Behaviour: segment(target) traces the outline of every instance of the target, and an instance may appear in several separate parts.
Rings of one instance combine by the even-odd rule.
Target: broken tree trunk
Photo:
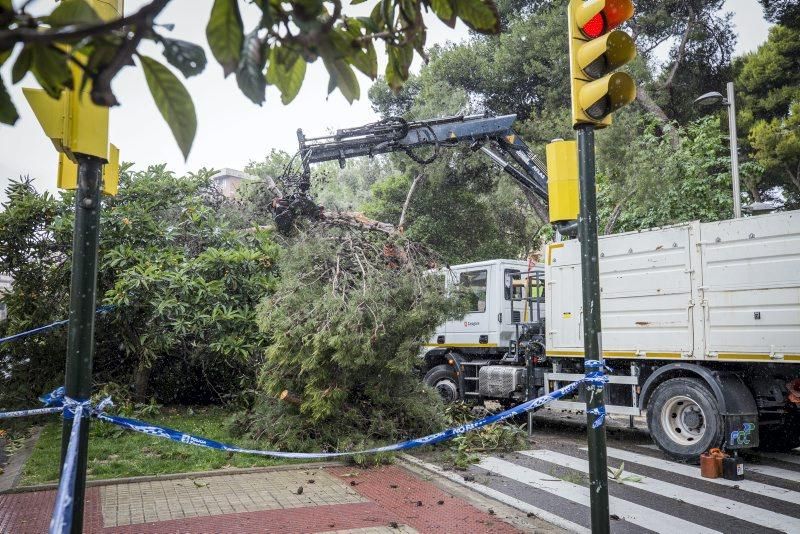
[[[426,176],[421,173],[417,174],[412,183],[407,194],[398,223],[398,228],[402,231],[404,230],[407,213],[410,203],[412,197],[415,191],[421,182],[425,180]]]
[[[279,396],[279,400],[299,407],[302,403],[302,399],[298,396],[292,393],[287,390],[283,390]]]
[[[358,212],[337,211],[323,210],[321,214],[321,219],[325,222],[332,225],[348,226],[359,230],[378,231],[390,235],[394,235],[400,232],[393,224],[371,219]]]

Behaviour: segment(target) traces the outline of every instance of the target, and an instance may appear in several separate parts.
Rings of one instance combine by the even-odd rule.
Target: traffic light
[[[628,74],[614,71],[636,57],[636,50],[632,38],[623,31],[615,29],[633,16],[634,9],[631,0],[570,0],[568,9],[569,43],[573,126],[592,124],[599,128],[611,125],[611,113],[636,99],[636,84]]]

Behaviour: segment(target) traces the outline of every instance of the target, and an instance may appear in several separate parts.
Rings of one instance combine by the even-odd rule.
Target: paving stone
[[[141,482],[123,485],[104,486],[100,488],[104,527],[115,527],[147,522],[175,519],[178,513],[185,518],[276,509],[297,508],[321,504],[334,505],[365,502],[365,498],[351,491],[345,482],[323,471],[315,473],[315,484],[307,484],[308,476],[303,471],[287,470],[273,472],[215,476],[205,478],[197,484],[188,479]],[[303,491],[299,496],[297,492],[302,485]],[[121,514],[121,510],[135,512]]]

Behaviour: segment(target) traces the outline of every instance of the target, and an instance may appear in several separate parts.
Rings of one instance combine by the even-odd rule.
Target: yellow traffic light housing
[[[573,126],[581,124],[592,124],[599,128],[611,125],[611,113],[636,99],[636,86],[628,74],[612,72],[635,58],[636,50],[632,38],[624,32],[614,29],[632,17],[634,9],[631,0],[570,0],[568,14]]]
[[[549,216],[550,222],[554,224],[574,221],[578,219],[579,211],[579,194],[577,145],[575,140],[556,140],[546,145],[546,158],[548,178]]]

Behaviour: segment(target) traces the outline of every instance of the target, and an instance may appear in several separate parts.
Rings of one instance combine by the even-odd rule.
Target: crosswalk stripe
[[[773,473],[763,471],[759,468],[770,466],[751,466],[754,467],[758,467],[759,469],[750,469],[759,473],[780,478],[785,478],[791,481],[798,481],[800,477],[799,473],[787,470],[778,470],[783,472],[777,472]],[[758,453],[763,457],[775,459],[791,463],[800,464],[800,455],[788,453]],[[637,446],[654,450],[661,450],[654,444],[638,444]],[[770,471],[773,469],[780,469],[778,468],[770,468],[765,471]],[[747,470],[750,465],[749,463],[745,469]],[[797,448],[793,450],[800,452]]]
[[[746,479],[734,481],[721,478],[711,479],[700,476],[699,467],[683,464],[611,447],[607,447],[608,456],[627,462],[631,462],[693,478],[724,486],[732,487],[791,503],[800,505],[800,493],[790,490]],[[587,451],[584,446],[580,450]]]
[[[800,465],[800,455],[796,454],[786,453],[761,453],[761,455],[768,458],[777,460],[781,461]]]
[[[800,482],[800,472],[793,471],[765,465],[755,464],[746,464],[745,468],[745,472],[749,470],[750,471],[764,475],[783,479],[795,482]]]
[[[588,488],[509,462],[493,457],[487,457],[476,465],[481,468],[499,475],[550,493],[557,496],[585,506],[589,506],[590,501]],[[713,533],[717,531],[613,496],[609,496],[610,512],[629,522],[653,531],[668,534],[679,532],[683,534],[708,533]]]
[[[532,513],[541,519],[576,534],[591,534],[591,530],[557,515],[479,483],[472,481],[466,481],[463,477],[442,469],[435,465],[425,462],[407,454],[403,454],[403,459],[409,462],[446,478],[454,482],[468,487],[491,498],[527,513]]]
[[[744,503],[727,499],[660,480],[626,471],[620,475],[620,480],[629,477],[636,477],[641,479],[629,486],[653,493],[733,517],[762,526],[786,532],[800,533],[800,523],[798,519]],[[547,450],[531,450],[529,451],[518,451],[523,455],[556,464],[586,473],[589,471],[589,464],[586,460]]]

